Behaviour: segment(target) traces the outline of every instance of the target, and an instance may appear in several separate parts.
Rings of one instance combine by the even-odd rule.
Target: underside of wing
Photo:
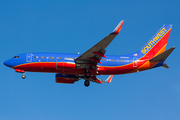
[[[112,33],[111,33],[95,45],[84,53],[75,59],[76,63],[76,67],[79,68],[85,68],[89,67],[87,68],[97,69],[97,65],[98,63],[102,64],[101,63],[100,61],[102,57],[107,57],[104,55],[106,52],[106,48],[112,41],[117,35],[119,33],[124,22],[124,20],[122,20],[117,26]]]

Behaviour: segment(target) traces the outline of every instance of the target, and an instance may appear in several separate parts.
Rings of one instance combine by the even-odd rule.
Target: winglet
[[[120,31],[124,22],[124,20],[121,20],[121,21],[114,30],[111,34],[112,35],[117,35]]]
[[[110,75],[105,81],[101,79],[98,78],[98,80],[99,80],[104,83],[110,83],[112,81],[113,75]]]
[[[110,83],[112,81],[113,75],[110,75],[106,80],[107,83]]]

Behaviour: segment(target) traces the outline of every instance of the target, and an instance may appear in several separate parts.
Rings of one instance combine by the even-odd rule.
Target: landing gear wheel
[[[89,72],[85,72],[85,78],[90,78],[91,77],[91,73]]]
[[[27,77],[23,74],[22,77],[24,79]]]
[[[85,80],[84,84],[87,88],[90,84],[91,83],[87,80]]]

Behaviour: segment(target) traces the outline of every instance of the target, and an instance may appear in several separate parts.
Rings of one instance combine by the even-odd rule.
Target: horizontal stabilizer
[[[175,48],[176,47],[173,47],[171,48],[156,56],[150,60],[148,61],[153,62],[162,62],[166,60],[166,59],[171,53]],[[164,67],[166,66],[168,65],[164,65]]]
[[[167,68],[169,68],[165,62],[162,67]]]

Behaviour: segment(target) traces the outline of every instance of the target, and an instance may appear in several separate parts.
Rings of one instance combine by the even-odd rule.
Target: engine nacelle
[[[75,82],[79,80],[79,78],[78,78],[74,75],[60,74],[56,74],[56,83],[62,83],[73,84]]]

